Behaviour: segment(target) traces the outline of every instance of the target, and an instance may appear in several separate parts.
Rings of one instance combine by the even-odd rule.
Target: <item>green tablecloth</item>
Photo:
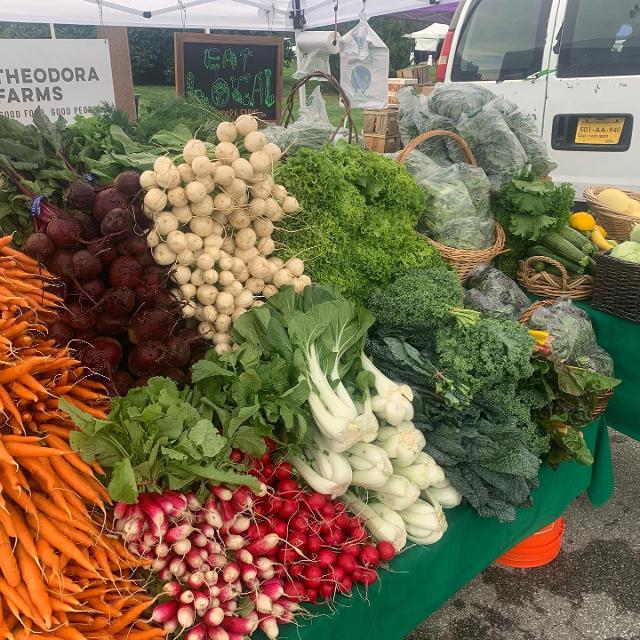
[[[414,547],[393,561],[390,571],[381,572],[381,580],[370,588],[366,602],[358,593],[350,599],[338,598],[335,613],[324,607],[312,607],[314,618],[300,628],[283,628],[280,637],[290,640],[327,640],[331,638],[343,640],[400,640],[465,584],[518,542],[556,519],[579,494],[586,490],[594,506],[600,505],[610,497],[613,489],[613,478],[607,428],[605,418],[601,418],[583,431],[596,460],[594,467],[583,467],[574,463],[564,464],[555,472],[545,466],[540,472],[541,485],[533,494],[534,505],[521,511],[513,523],[500,523],[495,520],[479,518],[469,507],[463,506],[447,512],[449,528],[441,542],[428,547]]]
[[[615,363],[615,375],[623,381],[617,388],[607,407],[606,415],[608,422],[611,427],[628,435],[640,441],[640,325],[593,309],[588,303],[576,303],[591,317],[596,333],[599,345],[606,349],[613,358]]]

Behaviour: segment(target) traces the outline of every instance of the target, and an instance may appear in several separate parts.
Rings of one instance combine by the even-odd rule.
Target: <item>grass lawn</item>
[[[327,110],[329,117],[333,124],[337,126],[341,121],[343,117],[344,111],[340,105],[338,95],[325,83],[307,83],[307,95],[309,95],[318,84],[324,85],[321,88],[324,98],[327,104]],[[174,86],[164,85],[137,85],[134,92],[140,96],[140,104],[159,99],[172,95],[175,91]],[[295,64],[284,68],[283,109],[294,82],[292,75],[295,70]],[[362,125],[362,109],[356,109],[352,113],[357,129],[361,131]]]

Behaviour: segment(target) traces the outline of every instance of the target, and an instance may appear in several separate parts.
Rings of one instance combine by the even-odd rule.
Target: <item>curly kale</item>
[[[451,318],[450,309],[463,307],[464,292],[455,273],[443,266],[429,269],[414,271],[400,277],[384,290],[375,290],[369,301],[369,308],[376,318],[378,324],[384,327],[396,327],[400,326],[430,332],[434,332]]]
[[[284,258],[297,256],[305,260],[307,273],[313,280],[339,287],[344,295],[353,301],[365,303],[374,288],[387,286],[398,276],[412,270],[441,264],[441,259],[435,250],[415,233],[415,224],[425,208],[425,200],[421,191],[403,167],[389,159],[353,146],[338,145],[320,150],[301,148],[276,169],[276,180],[297,196],[303,209],[294,216],[287,216],[279,225],[274,238],[279,246],[279,253]]]

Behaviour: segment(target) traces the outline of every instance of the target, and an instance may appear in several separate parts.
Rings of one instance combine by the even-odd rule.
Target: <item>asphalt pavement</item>
[[[585,496],[581,496],[566,512],[566,527],[562,550],[557,559],[545,567],[525,570],[504,568],[496,565],[490,567],[450,599],[442,608],[427,619],[404,640],[640,640],[640,443],[611,430],[610,435],[616,482],[616,489],[611,501],[595,510]]]

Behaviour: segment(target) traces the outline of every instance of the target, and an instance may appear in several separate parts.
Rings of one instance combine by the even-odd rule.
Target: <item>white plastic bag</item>
[[[365,16],[361,14],[359,24],[342,38],[340,45],[340,63],[341,85],[350,101],[353,108],[366,108],[377,109],[387,107],[388,99],[388,85],[389,51],[387,47],[381,39],[370,27]]]

